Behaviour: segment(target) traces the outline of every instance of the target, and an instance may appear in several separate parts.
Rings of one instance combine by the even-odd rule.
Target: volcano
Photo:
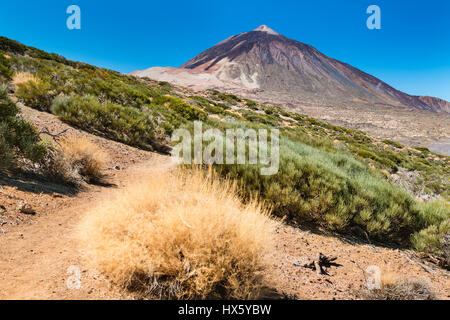
[[[292,100],[314,103],[320,100],[331,104],[356,103],[368,105],[384,105],[398,107],[406,107],[425,111],[450,113],[450,103],[439,98],[420,96],[413,96],[395,89],[384,82],[352,66],[329,57],[320,52],[312,46],[287,38],[263,24],[255,30],[230,37],[188,61],[178,68],[169,68],[156,67],[141,71],[136,71],[131,74],[201,90],[209,88],[235,92],[241,94],[250,93],[271,96],[288,97]]]

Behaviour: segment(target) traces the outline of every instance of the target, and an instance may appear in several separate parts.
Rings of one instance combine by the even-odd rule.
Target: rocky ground
[[[14,173],[0,175],[0,299],[127,299],[134,298],[130,294],[115,287],[99,273],[84,266],[83,251],[74,237],[77,223],[92,203],[107,195],[110,190],[118,188],[150,166],[165,169],[170,160],[166,157],[136,149],[71,128],[67,134],[88,136],[110,155],[108,174],[110,186],[86,186],[80,190],[75,190],[59,185],[46,182],[39,177]],[[412,251],[380,246],[345,237],[291,227],[280,222],[277,228],[271,266],[267,276],[268,283],[278,292],[289,298],[308,299],[358,299],[368,276],[364,271],[371,265],[379,266],[383,272],[396,274],[402,277],[426,279],[441,299],[450,299],[450,281],[449,272],[421,259]],[[47,127],[52,132],[61,132],[69,127],[52,115],[23,107],[23,114],[40,128]],[[319,275],[316,271],[301,266],[303,262],[314,258],[320,253],[337,257],[336,262],[339,266],[328,268],[328,275]],[[81,288],[73,288],[71,280],[79,271]]]

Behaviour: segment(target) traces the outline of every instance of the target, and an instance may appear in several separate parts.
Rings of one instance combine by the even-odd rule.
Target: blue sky
[[[288,37],[312,45],[328,56],[350,64],[377,77],[398,89],[411,94],[436,96],[450,101],[450,1],[444,0],[391,0],[301,1],[272,0],[268,1],[232,0],[222,1],[208,0],[170,1],[137,0],[119,1],[51,0],[32,1],[16,0],[3,2],[0,6],[0,35],[5,36],[44,50],[61,54],[70,59],[81,61],[127,73],[136,70],[156,66],[178,66],[204,50],[232,35],[251,30],[263,24]],[[66,26],[66,8],[74,3],[81,8],[82,30],[68,30]],[[366,26],[366,7],[376,3],[381,9],[381,30],[369,30]]]

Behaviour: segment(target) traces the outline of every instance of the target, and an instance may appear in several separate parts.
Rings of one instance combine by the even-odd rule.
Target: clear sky
[[[125,1],[81,0],[2,1],[0,8],[0,35],[5,36],[44,50],[61,54],[69,59],[86,62],[126,73],[155,66],[178,66],[204,50],[232,35],[251,30],[263,24],[288,37],[314,46],[324,54],[352,65],[379,78],[398,89],[411,94],[436,96],[450,101],[450,0],[348,0],[344,1],[302,0],[289,1],[285,0],[229,0],[225,1],[209,0],[131,0]],[[81,30],[68,30],[66,26],[66,8],[73,3],[81,8]],[[366,10],[371,3],[381,7],[381,30],[369,30],[366,26],[367,15]]]

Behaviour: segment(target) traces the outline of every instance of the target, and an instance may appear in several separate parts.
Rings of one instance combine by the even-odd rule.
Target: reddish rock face
[[[437,111],[441,111],[445,112],[450,113],[450,103],[442,99],[437,98],[428,96],[419,96],[418,98],[424,103],[428,105],[433,107],[433,109]]]
[[[408,107],[435,112],[450,112],[450,103],[437,98],[412,96],[397,90],[380,80],[347,64],[328,57],[309,45],[284,37],[266,26],[261,26],[254,30],[231,37],[203,52],[177,69],[153,68],[143,71],[139,71],[132,73],[139,76],[148,76],[157,80],[169,81],[181,85],[202,89],[209,87],[228,89],[238,89],[261,90],[267,93],[282,94],[308,102],[315,102],[319,99],[327,102],[342,103],[355,102],[367,104],[380,104],[401,107]]]

